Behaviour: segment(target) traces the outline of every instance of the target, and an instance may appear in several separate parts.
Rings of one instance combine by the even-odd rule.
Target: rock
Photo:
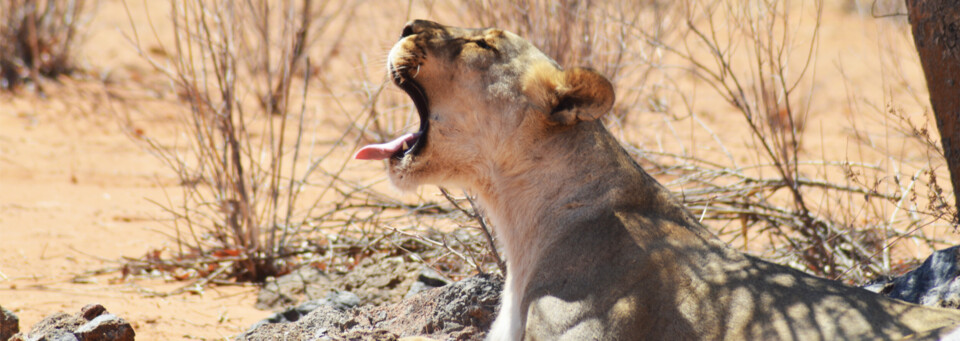
[[[272,323],[259,325],[237,338],[241,340],[270,340],[282,337],[291,340],[396,340],[403,337],[420,336],[449,340],[482,340],[495,316],[503,283],[501,278],[487,275],[479,275],[443,287],[430,289],[405,299],[398,303],[379,306],[367,305],[346,310],[339,310],[330,305],[323,305],[293,323]]]
[[[135,337],[135,333],[130,324],[113,314],[103,314],[93,319],[76,329],[74,333],[81,341],[116,341],[125,340],[133,341]]]
[[[133,341],[135,334],[132,326],[121,318],[108,313],[102,305],[96,304],[91,304],[82,308],[75,316],[60,312],[46,317],[31,328],[28,334],[19,333],[9,340],[14,341]]]
[[[19,319],[17,315],[10,311],[0,306],[0,341],[6,341],[19,332]]]
[[[332,292],[327,295],[327,297],[317,304],[325,305],[329,305],[336,309],[343,311],[359,306],[361,302],[359,297],[355,293],[343,291],[345,292]]]
[[[74,330],[87,321],[83,320],[77,320],[72,316],[62,312],[58,312],[46,317],[32,327],[27,334],[19,333],[12,338],[13,341],[28,341],[51,340],[77,340],[70,331]]]
[[[937,251],[927,258],[921,266],[897,278],[888,278],[879,280],[864,287],[865,289],[880,293],[889,297],[913,303],[929,306],[960,308],[960,266],[960,246],[956,246]]]

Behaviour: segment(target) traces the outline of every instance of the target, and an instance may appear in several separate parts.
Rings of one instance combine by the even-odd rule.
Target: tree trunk
[[[932,106],[935,115],[944,154],[950,172],[956,207],[960,205],[960,0],[906,0],[912,32],[926,80]]]

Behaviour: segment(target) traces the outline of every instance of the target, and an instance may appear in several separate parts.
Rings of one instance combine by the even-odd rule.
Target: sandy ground
[[[140,339],[217,338],[236,334],[266,314],[253,308],[255,287],[222,287],[199,294],[173,296],[164,298],[145,296],[150,291],[167,292],[187,283],[166,283],[162,280],[121,281],[119,271],[97,277],[88,271],[117,268],[121,256],[139,257],[149,250],[170,244],[159,232],[164,227],[155,220],[163,217],[159,207],[147,200],[164,200],[164,187],[175,186],[177,182],[156,159],[147,154],[123,134],[115,120],[103,108],[108,104],[98,100],[98,90],[77,91],[85,86],[66,79],[63,84],[50,84],[46,90],[57,95],[39,99],[30,93],[6,94],[1,98],[0,169],[0,266],[0,304],[18,314],[23,328],[27,328],[44,316],[57,311],[75,312],[86,303],[102,303],[108,310],[131,321]]]
[[[80,60],[87,75],[44,82],[45,97],[26,90],[0,94],[0,278],[0,305],[19,315],[22,330],[26,330],[45,316],[58,311],[74,313],[87,303],[99,302],[111,312],[131,321],[140,340],[211,339],[230,338],[270,313],[253,308],[256,287],[215,287],[199,293],[160,297],[149,295],[154,292],[169,292],[187,284],[156,279],[123,280],[116,270],[98,276],[92,271],[117,269],[122,256],[139,258],[148,251],[173,245],[163,233],[170,230],[157,220],[168,218],[154,201],[163,202],[179,182],[170,170],[125,135],[117,117],[131,117],[135,125],[149,136],[171,136],[175,125],[171,112],[182,109],[155,91],[159,79],[123,36],[128,23],[121,1],[102,1],[90,23]],[[156,15],[166,13],[168,4],[159,1],[141,2],[129,2],[134,20],[144,29],[146,6]]]
[[[254,288],[230,287],[207,291],[200,295],[181,295],[164,298],[147,298],[141,288],[159,291],[170,291],[183,284],[158,281],[122,282],[117,271],[103,276],[88,275],[87,271],[117,267],[121,256],[138,257],[150,249],[165,246],[165,237],[154,230],[162,227],[154,219],[163,216],[158,207],[147,200],[164,198],[163,187],[177,184],[154,158],[129,141],[112,118],[96,108],[106,103],[85,99],[96,92],[65,94],[83,86],[68,80],[62,85],[51,85],[47,90],[58,94],[47,98],[36,98],[33,94],[4,95],[0,124],[3,128],[0,137],[2,164],[0,168],[0,247],[3,251],[0,260],[0,304],[18,314],[24,327],[29,327],[44,316],[57,311],[74,312],[87,303],[99,302],[112,312],[132,321],[136,331],[144,340],[228,336],[239,332],[265,314],[253,308]]]
[[[88,38],[80,54],[85,75],[44,82],[46,95],[40,96],[26,89],[0,95],[0,305],[19,314],[23,330],[55,311],[76,312],[85,304],[99,302],[111,312],[131,321],[140,340],[205,339],[230,338],[270,313],[252,308],[257,288],[249,286],[212,287],[198,293],[158,297],[149,293],[171,291],[188,283],[149,279],[122,279],[119,272],[94,273],[117,268],[121,257],[140,257],[150,250],[171,248],[163,210],[151,201],[164,201],[169,193],[175,193],[179,182],[170,170],[126,136],[117,117],[131,118],[133,126],[150,136],[168,138],[176,136],[175,111],[184,109],[160,77],[137,54],[122,34],[130,29],[121,1],[103,0],[89,26]],[[818,95],[827,99],[818,100],[808,123],[820,137],[810,139],[809,148],[820,151],[829,159],[842,159],[846,156],[876,158],[873,154],[852,149],[850,128],[844,123],[863,109],[849,105],[851,96],[856,103],[911,102],[895,88],[922,86],[922,74],[901,28],[829,4],[820,47]],[[431,6],[407,8],[406,3],[378,3],[359,6],[357,22],[372,24],[350,34],[353,41],[344,48],[345,61],[331,68],[346,72],[382,72],[382,58],[407,17],[436,18]],[[742,133],[728,130],[730,115],[709,109],[724,105],[707,102],[696,108],[724,141],[743,142]],[[165,1],[130,1],[130,12],[141,34],[148,29],[145,13],[164,13],[169,10]],[[666,128],[654,126],[638,144],[651,147]],[[162,19],[153,18],[161,39],[169,39]],[[897,65],[903,70],[876,72],[886,65]],[[658,116],[641,122],[663,122]],[[378,170],[379,165],[369,164],[367,170]],[[355,66],[360,59],[371,65]],[[921,105],[905,104],[910,110]],[[883,58],[904,58],[892,62]],[[896,53],[879,55],[889,49]]]

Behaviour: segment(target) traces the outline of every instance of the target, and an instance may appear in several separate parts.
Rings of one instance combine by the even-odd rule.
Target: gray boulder
[[[900,277],[882,279],[866,286],[865,289],[880,293],[889,297],[921,305],[952,308],[960,308],[960,261],[960,246],[956,246],[937,251],[925,260],[921,266]]]

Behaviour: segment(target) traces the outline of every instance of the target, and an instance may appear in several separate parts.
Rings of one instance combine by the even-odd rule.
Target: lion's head
[[[387,66],[389,75],[400,88],[410,95],[419,113],[421,121],[418,132],[406,134],[390,142],[364,147],[355,154],[357,159],[388,159],[390,179],[399,189],[410,190],[422,184],[448,185],[474,189],[484,185],[500,172],[511,172],[510,168],[537,155],[529,155],[533,145],[542,141],[552,132],[574,126],[583,121],[593,121],[610,109],[614,101],[613,87],[607,79],[592,70],[580,68],[564,69],[527,41],[512,33],[496,29],[466,29],[444,26],[433,22],[418,20],[407,24],[402,31],[401,38],[390,51]]]

